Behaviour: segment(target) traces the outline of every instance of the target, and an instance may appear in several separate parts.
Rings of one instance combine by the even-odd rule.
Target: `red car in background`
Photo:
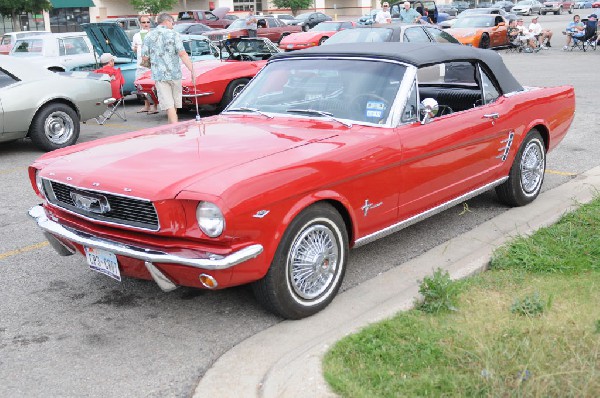
[[[257,15],[257,36],[268,39],[274,43],[278,43],[286,36],[292,33],[302,31],[302,27],[288,25],[280,19],[270,16]],[[245,18],[236,19],[227,29],[216,30],[203,34],[208,37],[213,41],[220,41],[222,40],[249,36]]]
[[[279,46],[280,49],[287,51],[302,49],[321,45],[326,40],[342,30],[355,28],[356,24],[355,22],[347,21],[326,21],[317,25],[308,31],[304,32],[293,33],[285,37],[280,41]]]
[[[252,39],[246,38],[224,40],[221,44],[221,59],[199,61],[193,63],[195,80],[193,81],[190,71],[182,64],[182,73],[183,109],[192,109],[197,105],[212,105],[223,108],[231,101],[258,72],[266,63],[269,58],[280,51],[271,41],[261,38]],[[137,93],[146,96],[151,102],[158,103],[154,80],[150,77],[152,72],[148,71],[135,81]]]

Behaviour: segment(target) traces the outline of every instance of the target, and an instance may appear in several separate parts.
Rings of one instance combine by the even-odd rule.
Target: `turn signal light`
[[[218,284],[216,280],[216,279],[209,275],[205,274],[199,274],[199,279],[203,286],[209,289],[213,289],[217,288]]]

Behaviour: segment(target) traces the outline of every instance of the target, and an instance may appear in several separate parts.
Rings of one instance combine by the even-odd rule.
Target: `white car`
[[[9,54],[16,40],[28,36],[33,36],[43,34],[49,34],[52,32],[46,31],[23,31],[21,32],[10,32],[4,33],[0,42],[0,54],[5,54],[5,55]]]
[[[293,15],[289,14],[269,14],[266,16],[271,16],[276,18],[287,24],[290,23],[288,22],[295,19],[295,17]]]
[[[106,110],[105,101],[111,97],[110,79],[107,75],[85,72],[66,72],[54,73],[41,66],[31,63],[29,59],[21,59],[9,56],[0,56],[0,143],[28,137],[41,149],[48,151],[65,147],[73,144],[77,141],[80,130],[80,122],[96,117]]]
[[[541,15],[541,11],[543,7],[542,3],[536,0],[523,0],[518,2],[511,10],[512,13],[519,15],[529,15],[536,14]]]
[[[82,32],[70,32],[68,33],[56,33],[34,36],[27,36],[16,41],[9,55],[12,56],[26,58],[31,62],[42,66],[49,70],[56,71],[63,71],[71,69],[83,64],[87,64],[97,62],[97,58],[92,45],[86,33]]]

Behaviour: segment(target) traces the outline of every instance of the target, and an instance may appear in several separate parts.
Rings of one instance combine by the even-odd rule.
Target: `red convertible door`
[[[401,175],[399,218],[403,219],[425,211],[478,188],[497,179],[503,163],[502,154],[509,141],[510,130],[505,122],[497,123],[501,105],[495,103],[440,117],[425,125],[417,123],[398,128],[398,132],[403,148],[403,157]]]

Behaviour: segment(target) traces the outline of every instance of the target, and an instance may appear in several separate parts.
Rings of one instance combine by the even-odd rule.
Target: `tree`
[[[171,10],[178,0],[129,0],[135,10],[143,13],[152,15],[156,15],[161,12]]]
[[[294,16],[295,16],[298,10],[307,9],[313,4],[313,0],[273,0],[272,3],[276,8],[285,9],[289,8]]]
[[[12,19],[13,31],[21,31],[19,15],[23,12],[36,13],[41,13],[42,10],[48,10],[52,7],[48,0],[0,0],[0,13],[4,16],[10,16]]]

